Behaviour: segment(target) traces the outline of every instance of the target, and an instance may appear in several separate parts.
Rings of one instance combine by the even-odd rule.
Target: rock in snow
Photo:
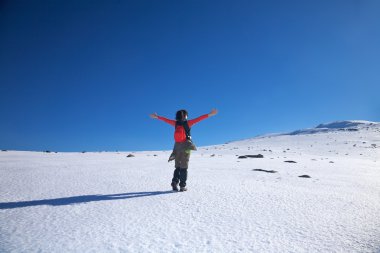
[[[264,158],[264,156],[260,154],[256,155],[243,155],[238,157],[238,159],[253,158]]]
[[[312,178],[308,175],[300,175],[302,176],[298,176],[301,178]]]
[[[257,171],[269,173],[277,173],[277,171],[273,170],[269,170],[257,169],[253,169],[253,171]]]

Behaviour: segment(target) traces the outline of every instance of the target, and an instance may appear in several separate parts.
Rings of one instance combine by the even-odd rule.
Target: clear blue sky
[[[221,144],[228,141],[253,137],[260,134],[287,131],[314,126],[323,122],[350,119],[380,121],[380,0],[258,1],[143,1],[78,1],[74,0],[18,1],[0,1],[0,149],[24,150],[81,151],[118,150],[122,151],[171,149],[173,142],[173,130],[171,126],[147,116],[154,112],[172,119],[178,109],[186,108],[191,118],[207,113],[214,107],[219,110],[219,114],[194,126],[192,134],[197,145]]]

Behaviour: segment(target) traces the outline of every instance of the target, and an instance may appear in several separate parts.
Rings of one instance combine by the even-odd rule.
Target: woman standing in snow
[[[191,120],[187,120],[188,114],[186,110],[181,110],[177,111],[176,116],[176,120],[171,120],[161,116],[157,115],[157,113],[151,114],[150,117],[152,118],[161,120],[175,127],[174,137],[175,141],[173,152],[170,157],[168,161],[175,159],[175,168],[173,177],[171,185],[173,190],[178,191],[178,182],[180,187],[180,191],[187,191],[186,185],[188,164],[190,156],[191,150],[196,150],[195,146],[192,142],[190,132],[192,126],[200,121],[217,114],[217,110],[213,109],[210,113]]]

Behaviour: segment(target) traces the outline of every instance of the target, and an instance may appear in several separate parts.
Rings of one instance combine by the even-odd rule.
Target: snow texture
[[[166,163],[171,151],[75,153],[0,151],[0,252],[380,252],[380,124],[373,122],[347,121],[320,125],[314,129],[300,131],[296,134],[273,135],[200,148],[191,155],[187,192],[177,193],[171,191],[170,184],[173,171],[173,163]],[[238,156],[263,154],[263,158],[238,159]],[[132,153],[135,157],[126,157]]]

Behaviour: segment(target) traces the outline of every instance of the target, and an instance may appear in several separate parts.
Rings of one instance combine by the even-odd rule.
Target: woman
[[[177,111],[176,116],[176,120],[171,120],[161,116],[158,116],[157,113],[151,114],[150,117],[152,118],[161,120],[175,127],[174,137],[175,141],[173,152],[170,157],[168,161],[175,159],[175,168],[173,177],[171,185],[174,191],[178,191],[178,182],[180,187],[180,191],[186,191],[187,170],[191,151],[196,149],[194,145],[191,140],[190,130],[193,125],[209,117],[213,116],[217,114],[217,110],[213,109],[210,113],[191,120],[187,120],[188,114],[186,110],[181,110]]]

